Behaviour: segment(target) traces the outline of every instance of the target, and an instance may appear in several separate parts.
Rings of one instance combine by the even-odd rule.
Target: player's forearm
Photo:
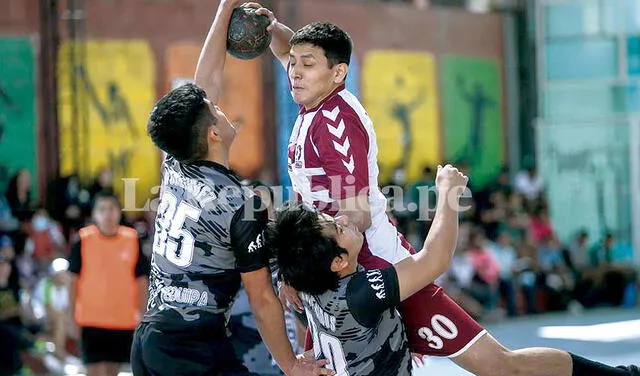
[[[458,229],[458,221],[457,210],[447,202],[447,192],[441,191],[432,225],[421,251],[394,265],[397,272],[400,292],[400,299],[404,300],[434,281],[449,268],[456,242]]]
[[[223,73],[226,56],[227,30],[231,15],[233,11],[233,6],[230,1],[222,0],[218,8],[215,18],[206,38],[198,60],[195,75],[195,83],[206,91],[208,99],[213,103],[217,103],[220,95],[223,78]]]
[[[431,227],[426,238],[421,252],[417,255],[422,263],[429,263],[433,262],[440,266],[443,272],[449,268],[456,246],[457,242],[459,219],[457,194],[451,190],[446,189],[439,191],[436,212]]]
[[[284,312],[281,304],[274,293],[273,298],[262,297],[259,302],[251,302],[253,312],[259,331],[269,351],[279,366],[285,374],[289,375],[294,364],[295,356],[286,333],[284,318]]]
[[[289,27],[279,22],[277,22],[272,32],[272,40],[270,46],[271,50],[275,57],[282,61],[285,59],[287,59],[290,51],[290,41],[294,33]]]

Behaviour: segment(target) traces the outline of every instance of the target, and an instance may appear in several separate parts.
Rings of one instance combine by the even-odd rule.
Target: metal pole
[[[79,149],[80,145],[79,138],[79,129],[78,125],[79,121],[78,104],[78,83],[76,70],[77,66],[76,39],[76,32],[75,17],[76,7],[75,0],[68,0],[67,5],[67,21],[70,44],[69,43],[68,57],[71,92],[71,128],[70,126],[71,138],[72,168],[74,174],[79,173],[81,167]]]

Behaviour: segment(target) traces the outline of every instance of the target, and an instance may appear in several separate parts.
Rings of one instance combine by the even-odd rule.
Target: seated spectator
[[[493,240],[497,239],[499,228],[502,223],[506,222],[508,210],[507,197],[504,192],[500,190],[497,190],[490,193],[488,207],[481,211],[481,218],[483,230],[484,230],[488,239]]]
[[[9,204],[4,195],[0,194],[0,234],[6,234],[14,232],[19,229],[20,224],[18,220],[13,216],[11,208]]]
[[[22,326],[20,306],[19,292],[11,288],[9,279],[12,273],[12,264],[10,259],[4,254],[0,252],[0,355],[0,374],[5,375],[12,375],[17,373],[22,367],[21,352],[24,346],[24,341],[22,333]]]
[[[500,277],[499,281],[500,291],[506,303],[509,316],[517,316],[516,299],[514,281],[516,266],[516,262],[518,258],[517,254],[511,243],[511,240],[508,233],[502,232],[498,237],[497,242],[493,244],[489,247],[492,255],[499,265]]]
[[[498,264],[486,247],[483,235],[479,232],[473,232],[470,236],[469,245],[469,249],[466,254],[470,261],[473,268],[474,276],[469,291],[470,295],[480,302],[488,313],[495,313],[499,298],[499,288],[500,270]]]
[[[50,264],[49,275],[41,280],[36,287],[34,295],[34,299],[45,312],[45,319],[47,331],[50,335],[55,346],[54,354],[58,359],[63,360],[66,358],[66,345],[68,329],[68,312],[69,308],[68,289],[68,275],[66,274],[69,264],[67,260],[59,257]]]
[[[519,172],[515,178],[515,190],[520,193],[523,194],[526,199],[531,202],[537,200],[540,196],[543,190],[543,184],[542,180],[537,173],[535,166],[530,166],[527,170]]]
[[[43,274],[47,273],[52,261],[57,257],[64,256],[66,243],[60,226],[50,218],[46,210],[42,209],[38,209],[34,215],[29,227],[28,234],[29,238],[26,243],[25,250],[27,254],[30,254],[35,264],[35,271],[37,275]]]
[[[530,220],[529,235],[529,240],[534,246],[538,246],[543,241],[555,237],[555,232],[553,227],[549,218],[547,209],[543,207],[538,207],[535,211],[533,215]]]
[[[26,231],[26,227],[33,214],[31,198],[31,178],[29,173],[25,168],[16,173],[10,181],[5,194],[8,204],[11,209],[12,216],[16,218],[20,223],[20,228],[11,234],[15,250],[18,254],[22,254],[27,237]]]
[[[16,173],[10,181],[5,194],[8,203],[11,209],[12,215],[20,221],[23,222],[29,220],[33,214],[31,198],[31,176],[27,169],[23,169]]]
[[[573,291],[575,284],[573,276],[565,262],[561,245],[555,237],[549,236],[540,242],[538,249],[538,263],[541,270],[545,288],[550,295],[547,304],[549,310],[565,310],[573,297]]]
[[[567,252],[565,255],[566,262],[570,268],[574,271],[574,274],[578,275],[585,271],[589,266],[589,254],[588,243],[589,235],[586,230],[581,230],[574,238],[569,245]]]

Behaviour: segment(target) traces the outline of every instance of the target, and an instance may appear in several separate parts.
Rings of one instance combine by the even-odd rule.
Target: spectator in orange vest
[[[119,224],[122,216],[120,204],[116,196],[109,193],[100,193],[95,197],[92,217],[95,224],[82,228],[79,232],[80,240],[73,245],[69,259],[69,271],[71,275],[69,294],[70,310],[75,326],[73,332],[79,331],[82,355],[88,376],[117,376],[121,365],[129,362],[133,332],[146,308],[148,283],[149,264],[142,251],[136,230]],[[78,332],[71,335],[78,338]]]

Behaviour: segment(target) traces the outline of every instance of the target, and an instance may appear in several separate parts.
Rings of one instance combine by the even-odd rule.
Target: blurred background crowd
[[[554,311],[577,313],[595,307],[637,307],[640,254],[640,129],[640,0],[270,0],[262,2],[294,29],[316,20],[334,21],[350,33],[355,43],[346,87],[362,101],[374,123],[379,149],[380,186],[388,188],[389,215],[412,244],[419,248],[428,232],[436,165],[443,162],[455,164],[470,176],[470,195],[463,201],[470,208],[462,212],[459,243],[452,269],[437,282],[471,314],[485,323]],[[81,228],[91,222],[93,198],[102,193],[116,193],[123,201],[122,224],[136,229],[145,255],[150,257],[155,212],[144,204],[157,197],[161,155],[146,136],[146,119],[158,97],[192,77],[200,47],[218,3],[212,0],[4,0],[0,18],[0,324],[0,356],[12,356],[4,349],[21,348],[22,354],[53,352],[60,359],[79,350],[67,341],[69,327],[66,260]],[[290,97],[285,74],[267,55],[250,61],[228,60],[225,73],[226,84],[221,106],[241,130],[233,145],[230,166],[243,179],[288,187],[286,146],[298,109]],[[249,310],[241,310],[231,322],[252,349],[260,341],[257,332],[242,329]],[[25,358],[31,370],[43,369],[36,359]]]

